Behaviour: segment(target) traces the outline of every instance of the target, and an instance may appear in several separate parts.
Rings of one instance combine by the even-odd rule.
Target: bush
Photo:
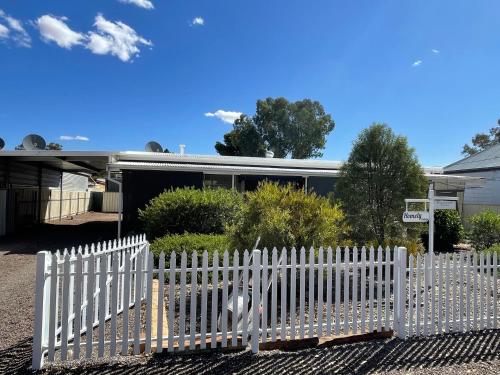
[[[139,210],[139,218],[148,237],[152,239],[169,234],[195,233],[216,234],[224,233],[225,226],[234,224],[240,215],[243,202],[242,195],[236,191],[224,189],[208,189],[200,190],[192,188],[181,188],[174,190],[166,191],[151,200],[143,210]]]
[[[496,213],[490,210],[485,211],[473,216],[469,220],[471,225],[470,238],[471,241],[476,250],[481,251],[492,246],[494,243],[500,243],[500,213]]]
[[[288,248],[305,246],[311,247],[342,245],[348,231],[348,227],[344,222],[344,214],[339,205],[333,204],[326,198],[317,196],[314,192],[307,194],[302,190],[295,189],[292,185],[280,186],[276,183],[266,183],[260,184],[256,191],[246,193],[246,204],[243,211],[241,220],[230,228],[228,234],[233,248],[244,249],[252,248],[257,238],[261,237],[259,247],[280,248],[284,246]]]
[[[500,256],[500,243],[495,243],[497,244],[494,244],[490,247],[484,250],[483,251],[487,253],[497,253],[498,256]]]
[[[170,263],[170,254],[175,251],[177,255],[177,265],[180,265],[180,255],[184,250],[188,255],[188,266],[191,266],[191,255],[195,250],[199,257],[198,264],[201,268],[201,257],[205,249],[208,253],[210,266],[215,252],[219,253],[220,262],[222,262],[222,255],[225,250],[229,250],[229,242],[227,236],[218,234],[196,234],[187,233],[183,234],[177,234],[164,236],[156,239],[151,243],[150,250],[154,255],[157,260],[162,250],[165,255],[165,264],[167,268]],[[230,261],[233,256],[233,252],[229,251]]]
[[[435,228],[434,241],[434,252],[453,250],[453,245],[458,244],[464,237],[464,229],[458,212],[454,210],[436,210],[434,214],[434,224]],[[426,249],[428,249],[428,231],[422,232],[422,241]]]

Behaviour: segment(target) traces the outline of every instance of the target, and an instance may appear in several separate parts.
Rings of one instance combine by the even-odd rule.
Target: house
[[[241,192],[254,190],[260,181],[269,180],[281,183],[292,183],[301,188],[325,196],[335,193],[335,184],[339,177],[342,162],[336,161],[308,159],[304,160],[263,157],[244,157],[185,154],[182,148],[180,153],[137,152],[51,151],[0,151],[0,164],[14,166],[29,165],[38,171],[41,181],[53,171],[84,175],[95,173],[106,173],[108,190],[113,188],[119,193],[115,194],[119,201],[116,205],[120,215],[119,234],[122,220],[126,230],[133,229],[136,223],[138,209],[143,207],[151,199],[167,189],[189,186],[197,188],[212,187],[222,187],[235,189]],[[457,196],[461,205],[466,187],[479,186],[482,180],[480,177],[444,174],[441,167],[424,168],[425,174],[439,195]],[[0,172],[0,185],[2,176]]]
[[[474,189],[470,187],[465,188],[463,202],[463,217],[465,221],[471,216],[479,212],[489,209],[500,213],[500,143],[485,150],[444,167],[444,173],[447,175],[459,175],[484,179],[484,186],[480,189]]]

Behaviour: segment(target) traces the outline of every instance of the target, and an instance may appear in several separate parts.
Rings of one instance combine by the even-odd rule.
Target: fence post
[[[394,324],[396,331],[397,336],[403,339],[405,338],[405,316],[406,294],[406,261],[407,249],[404,247],[397,247],[397,255],[394,260],[395,264],[395,273],[397,280],[395,280],[396,286],[394,296],[395,312],[396,320]]]
[[[252,259],[253,259],[252,278],[252,332],[251,347],[252,353],[259,353],[259,342],[260,320],[260,264],[261,250],[253,250],[253,254]]]
[[[43,345],[46,344],[46,333],[48,332],[46,308],[49,304],[45,303],[48,299],[50,291],[50,278],[46,280],[46,268],[50,261],[50,253],[45,251],[37,252],[36,272],[35,295],[35,318],[34,327],[33,346],[32,369],[37,370],[41,369],[43,365]]]

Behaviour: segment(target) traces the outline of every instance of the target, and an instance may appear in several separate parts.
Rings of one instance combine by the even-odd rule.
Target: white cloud
[[[145,9],[154,9],[154,7],[153,3],[149,0],[119,0],[119,2],[127,4],[132,4]]]
[[[136,56],[140,53],[139,45],[153,46],[152,42],[138,35],[134,29],[120,21],[115,22],[105,19],[102,14],[97,14],[94,25],[98,31],[92,31],[88,33],[88,42],[86,46],[90,51],[96,54],[110,54],[116,56],[121,60],[125,62]]]
[[[411,65],[414,67],[416,67],[422,64],[422,60],[417,60]]]
[[[31,47],[31,38],[23,27],[22,22],[5,13],[4,11],[0,9],[0,17],[4,22],[6,24],[0,24],[0,38],[6,39],[8,38],[13,40],[18,46],[25,47]]]
[[[212,113],[208,112],[204,114],[207,117],[214,117],[218,118],[224,122],[227,123],[232,124],[234,123],[236,119],[241,118],[239,117],[243,114],[240,112],[232,111],[217,110],[217,111]]]
[[[91,140],[87,137],[85,136],[79,136],[81,135],[73,136],[63,135],[59,137],[60,140],[65,141],[87,141]]]
[[[9,29],[3,25],[1,23],[0,25],[0,37],[1,39],[5,39],[9,37]]]
[[[83,45],[86,39],[84,34],[74,31],[64,22],[68,20],[66,17],[59,17],[46,14],[40,17],[35,22],[35,23],[39,30],[43,40],[46,42],[54,42],[59,46],[63,48],[70,49],[75,45]]]
[[[432,49],[431,51],[435,54],[439,54],[441,52],[437,49]]]
[[[205,20],[201,17],[195,17],[191,22],[190,26],[203,26],[205,24]]]

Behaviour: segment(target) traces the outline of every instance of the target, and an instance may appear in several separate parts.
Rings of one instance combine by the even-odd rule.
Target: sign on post
[[[403,222],[412,223],[421,223],[428,222],[429,220],[429,212],[427,211],[405,211],[402,218]]]

